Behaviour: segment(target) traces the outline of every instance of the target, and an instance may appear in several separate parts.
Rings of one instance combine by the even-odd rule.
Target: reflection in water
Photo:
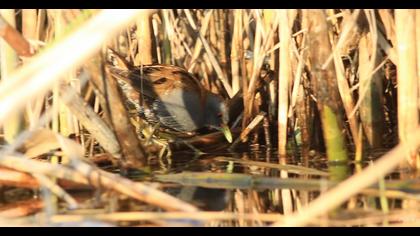
[[[303,158],[297,158],[289,157],[283,160],[283,164],[312,168],[318,171],[328,172],[330,176],[320,176],[308,174],[303,174],[293,169],[287,172],[287,179],[308,180],[319,180],[324,179],[326,184],[320,184],[317,190],[306,190],[298,186],[286,189],[272,187],[265,189],[252,187],[245,189],[241,187],[225,189],[220,188],[216,189],[191,186],[182,186],[176,183],[176,187],[168,188],[167,191],[181,199],[189,202],[206,211],[220,211],[240,213],[257,213],[263,216],[272,213],[285,214],[287,208],[294,212],[301,209],[319,196],[328,189],[327,181],[342,181],[350,175],[354,168],[352,163],[336,164],[329,164],[324,156],[318,154]],[[172,168],[168,170],[169,174],[192,172],[212,173],[237,174],[244,174],[248,176],[258,177],[284,178],[281,168],[277,168],[279,161],[276,153],[269,150],[258,150],[250,152],[225,154],[221,155],[208,155],[193,159],[189,158],[187,154],[174,158]],[[360,217],[368,217],[375,215],[371,222],[361,222],[355,225],[376,224],[381,224],[381,218],[377,216],[381,211],[381,204],[371,204],[372,200],[377,203],[379,200],[378,193],[371,192],[367,195],[359,195],[354,197],[340,208],[336,210],[334,214],[326,215],[323,225],[346,225],[345,222]],[[271,222],[257,217],[253,220],[214,221],[207,224],[214,226],[262,226],[267,225]],[[389,205],[397,210],[402,206],[401,199],[394,199],[388,198]],[[313,222],[313,225],[320,225],[320,222]],[[283,190],[288,190],[285,195]],[[209,182],[214,181],[209,178]]]
[[[158,161],[153,162],[151,168],[154,174],[154,178],[159,175],[168,176],[170,180],[150,181],[159,183],[160,189],[184,201],[191,203],[207,213],[217,213],[236,214],[228,218],[215,218],[195,219],[186,217],[178,219],[150,220],[127,223],[134,225],[191,226],[265,226],[285,215],[290,211],[295,212],[301,210],[328,189],[332,180],[341,181],[357,170],[352,163],[338,164],[330,164],[323,155],[316,154],[303,158],[288,157],[281,160],[284,165],[280,165],[275,151],[259,149],[250,152],[236,153],[230,153],[196,156],[187,152],[174,154],[170,165],[162,168]],[[310,225],[317,226],[349,226],[382,225],[386,222],[392,223],[399,222],[401,214],[407,214],[410,209],[415,211],[410,219],[419,220],[418,213],[418,176],[409,177],[395,172],[385,178],[387,182],[386,190],[392,190],[386,198],[380,199],[381,194],[385,193],[373,188],[353,197],[334,212],[313,221]],[[113,208],[109,208],[111,196],[99,192],[86,197],[82,200],[78,199],[87,208],[96,209],[104,207],[103,211],[118,212],[161,212],[159,208],[122,196],[117,196]],[[414,181],[409,185],[390,184],[389,179],[402,179],[402,175]],[[142,176],[128,175],[129,178],[143,181],[149,176]],[[186,181],[175,181],[174,174],[179,174],[184,178],[191,178]],[[386,206],[389,211],[386,215],[382,209]],[[192,172],[197,175],[181,175]],[[281,173],[287,172],[287,176]],[[89,202],[97,202],[89,205]]]
[[[189,202],[200,208],[201,210],[210,211],[221,211],[225,209],[229,200],[228,190],[222,189],[212,189],[208,188],[196,187],[187,186],[180,188],[180,192],[176,196],[182,200]]]

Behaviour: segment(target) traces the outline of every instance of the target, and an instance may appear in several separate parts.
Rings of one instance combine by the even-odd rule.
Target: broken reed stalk
[[[26,9],[22,9],[22,35],[25,40],[27,45],[30,46],[29,41],[33,41],[35,45],[34,48],[27,49],[32,52],[29,56],[33,56],[35,49],[40,46],[39,43],[41,39],[40,25],[44,25],[45,15],[46,10]],[[26,106],[26,118],[29,124],[30,129],[34,127],[36,123],[36,121],[40,118],[43,106],[44,101],[45,101],[43,96],[36,98]],[[23,59],[22,64],[28,63],[27,61]],[[42,27],[44,31],[45,27]]]
[[[12,73],[18,66],[19,61],[18,59],[18,55],[14,49],[15,48],[22,50],[25,50],[29,49],[29,46],[25,40],[22,40],[22,36],[14,29],[16,28],[15,11],[14,9],[2,9],[0,12],[0,28],[1,34],[4,40],[0,40],[1,80],[6,81],[10,79],[9,77]],[[7,142],[11,143],[17,135],[24,127],[24,121],[23,112],[15,112],[5,121],[4,132],[4,137]],[[25,51],[23,52],[26,54],[29,54]],[[12,44],[15,47],[11,47]]]
[[[152,64],[156,57],[155,51],[153,45],[154,44],[153,37],[152,19],[153,11],[144,11],[138,15],[136,22],[137,29],[136,32],[138,49],[138,53],[134,62],[135,66]]]
[[[107,82],[102,83],[103,87],[101,87],[103,93],[108,95],[107,98],[111,121],[113,128],[114,128],[117,139],[119,142],[123,156],[123,165],[127,166],[142,167],[146,167],[146,153],[141,143],[138,139],[136,132],[136,130],[129,120],[129,115],[125,107],[125,104],[122,98],[118,83],[114,77],[113,78],[106,68],[106,76]]]
[[[33,189],[37,189],[41,186],[38,180],[30,174],[23,172],[17,171],[12,169],[0,167],[0,182],[3,186],[7,186],[21,188]],[[69,190],[92,190],[92,187],[85,184],[81,184],[71,181],[63,179],[59,179],[57,182],[57,185],[64,189]]]
[[[210,20],[209,25],[208,34],[206,35],[208,39],[210,47],[214,48],[218,48],[218,37],[217,35],[220,30],[218,22],[219,22],[219,15],[218,13],[219,9],[214,9],[213,12],[214,12],[211,17]],[[196,12],[196,16],[198,19],[202,18],[200,19],[204,18],[200,12]],[[219,57],[220,57],[220,55],[216,55]]]
[[[105,151],[110,153],[113,157],[120,158],[120,147],[116,138],[113,132],[103,120],[99,116],[80,96],[72,87],[68,86],[60,86],[60,92],[66,96],[59,98],[68,108],[71,112],[89,132],[99,143],[101,147],[103,147]]]
[[[163,64],[162,61],[161,47],[159,44],[159,33],[161,30],[162,26],[158,24],[157,20],[159,16],[155,14],[153,14],[151,18],[153,34],[153,42],[155,46],[154,51],[155,56],[156,54],[156,63],[161,64]],[[129,30],[127,30],[127,35],[129,35]],[[129,38],[129,42],[131,41]]]
[[[30,199],[28,200],[20,201],[16,203],[8,204],[6,206],[2,206],[0,209],[0,218],[16,219],[16,218],[20,217],[24,217],[35,213],[43,209],[44,207],[44,202],[40,199]],[[9,224],[4,224],[4,226],[8,225]]]
[[[374,39],[371,32],[362,36],[359,45],[359,94],[365,94],[364,96],[360,96],[359,99],[363,99],[359,109],[361,121],[369,144],[371,148],[379,148],[382,144],[382,137],[384,133],[384,115],[382,109],[383,106],[382,101],[383,100],[382,93],[383,90],[382,81],[384,77],[383,73],[379,71],[372,73],[377,65],[381,62],[382,58],[379,52],[376,48],[375,37]]]
[[[244,52],[243,51],[241,46],[242,36],[243,31],[242,30],[242,10],[235,9],[233,15],[234,15],[233,32],[231,48],[231,53],[230,58],[231,62],[232,82],[232,89],[234,94],[236,94],[240,89],[241,84],[240,83],[240,58],[241,60],[240,54]]]
[[[3,186],[10,186],[24,188],[30,188],[35,189],[39,187],[39,185],[38,181],[29,174],[21,172],[20,172],[7,168],[0,167],[0,177],[1,175],[0,184]]]
[[[309,60],[310,60],[312,69],[311,73],[313,80],[313,91],[316,91],[318,109],[320,112],[323,134],[327,151],[327,156],[329,161],[335,161],[344,162],[348,160],[347,151],[345,144],[345,139],[342,132],[343,128],[340,118],[339,107],[338,101],[340,101],[337,84],[335,77],[335,67],[329,62],[324,69],[322,65],[332,54],[331,46],[328,35],[328,27],[325,13],[321,10],[303,10],[303,27],[308,29]]]
[[[80,183],[94,186],[98,188],[103,188],[110,189],[134,198],[163,208],[167,210],[194,212],[198,210],[195,207],[178,199],[147,185],[138,182],[134,182],[125,178],[93,167],[81,161],[77,162],[77,165],[72,168],[61,165],[54,164],[32,160],[20,156],[13,156],[9,155],[0,157],[0,165],[16,170],[33,174],[33,173],[69,180]]]
[[[33,54],[33,52],[31,49],[30,45],[15,28],[15,20],[14,16],[15,16],[14,10],[6,10],[2,9],[2,13],[0,16],[0,35],[4,40],[6,42],[10,45],[10,47],[14,49],[19,56],[29,56]],[[12,25],[8,23],[9,22],[13,23],[12,24]],[[9,12],[9,11],[13,11],[14,12]]]
[[[398,92],[398,133],[400,141],[403,142],[407,139],[407,135],[419,124],[418,99],[419,94],[417,64],[416,59],[417,49],[420,45],[416,45],[416,14],[415,10],[407,10],[397,9],[395,12],[395,24],[398,58],[397,70]],[[406,156],[406,161],[412,168],[419,169],[420,167],[420,158],[418,153],[414,152]]]
[[[230,30],[228,25],[227,22],[229,16],[226,11],[229,11],[225,9],[218,9],[217,11],[217,15],[216,22],[218,26],[217,35],[217,43],[218,41],[217,47],[219,50],[219,58],[218,56],[222,69],[222,70],[225,75],[229,75],[231,74],[229,68],[230,64],[228,59],[227,61],[227,45],[228,47],[227,40],[227,32]]]
[[[239,137],[233,142],[229,149],[232,150],[241,142],[245,142],[248,138],[248,136],[260,123],[264,118],[266,114],[264,113],[266,112],[260,112],[248,125],[241,133]]]
[[[278,18],[278,24],[280,47],[279,57],[278,100],[278,140],[279,164],[285,164],[286,149],[287,139],[288,116],[290,83],[292,82],[292,72],[291,47],[292,39],[291,28],[294,18],[289,17],[289,10],[277,10]],[[293,210],[293,203],[290,189],[281,189],[281,199],[283,207],[283,213],[286,215],[291,214]],[[280,177],[287,179],[289,174],[285,171],[280,171]]]
[[[45,26],[46,18],[46,9],[39,9],[38,11],[38,15],[36,23],[36,40],[40,40],[44,39],[46,34],[46,30],[47,30]]]
[[[22,33],[25,38],[30,40],[34,40],[38,38],[36,34],[37,33],[36,26],[38,15],[37,16],[38,13],[36,9],[22,9]]]
[[[280,55],[279,75],[278,82],[279,86],[278,95],[278,147],[280,155],[286,155],[287,131],[288,117],[289,95],[289,81],[292,81],[291,62],[290,54],[291,50],[291,32],[290,25],[288,17],[288,10],[278,10],[277,14],[279,14],[279,27]]]
[[[123,163],[140,167],[145,165],[145,154],[144,149],[141,143],[137,138],[136,132],[132,124],[129,120],[127,112],[120,98],[119,92],[114,82],[115,79],[110,76],[106,76],[102,70],[99,57],[97,57],[89,61],[86,68],[89,70],[91,79],[91,85],[95,88],[96,100],[95,104],[99,102],[104,113],[103,118],[104,122],[101,121],[95,122],[95,119],[100,119],[99,115],[91,114],[90,108],[79,110],[71,104],[67,104],[85,127],[106,151],[111,154],[116,158],[121,158],[121,149],[124,157]],[[114,128],[115,134],[109,135],[110,127]],[[114,86],[114,90],[110,92],[109,88]]]
[[[173,26],[171,21],[170,20],[170,15],[171,11],[167,9],[163,9],[165,10],[162,10],[163,24],[164,31],[163,35],[162,44],[162,58],[163,64],[171,64],[174,60],[172,53],[173,50],[171,45],[174,43],[172,39],[173,39],[175,35],[174,30],[174,26]]]

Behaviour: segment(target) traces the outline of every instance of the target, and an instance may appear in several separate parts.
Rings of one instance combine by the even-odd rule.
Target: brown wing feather
[[[204,90],[203,87],[197,79],[183,68],[171,65],[147,65],[142,67],[143,73],[143,78],[150,81],[153,85],[155,91],[160,94],[164,93],[169,90],[177,88],[181,88],[187,91],[196,91],[203,95]],[[139,68],[138,72],[141,73],[141,68]]]
[[[132,85],[135,90],[156,99],[156,94],[164,94],[176,88],[180,88],[186,91],[195,91],[199,93],[203,103],[205,98],[205,89],[197,79],[190,73],[181,67],[170,65],[145,65],[134,67],[120,55],[114,51],[111,50],[114,57],[112,62],[108,62],[108,67],[111,75]],[[147,89],[153,91],[153,93],[148,93]]]

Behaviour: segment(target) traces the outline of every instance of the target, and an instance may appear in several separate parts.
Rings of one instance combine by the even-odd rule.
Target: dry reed
[[[59,183],[63,179],[97,187],[104,187],[168,210],[180,210],[188,213],[123,213],[81,216],[59,215],[50,218],[58,222],[89,219],[117,221],[163,220],[186,218],[206,221],[235,220],[242,226],[278,221],[275,225],[305,225],[316,222],[316,217],[326,213],[380,179],[400,164],[415,169],[420,169],[418,132],[420,104],[420,23],[419,10],[257,10],[189,10],[47,10],[23,9],[19,13],[15,10],[0,10],[0,36],[4,39],[1,44],[0,124],[4,146],[0,155],[0,165],[11,170],[0,170],[2,183],[12,186],[22,186],[47,189],[74,208],[78,203]],[[197,76],[206,89],[221,95],[231,106],[231,127],[235,132],[233,148],[245,143],[277,148],[281,158],[293,151],[291,146],[298,146],[307,159],[311,150],[325,151],[330,161],[347,161],[347,150],[355,151],[357,161],[370,152],[367,148],[390,148],[395,146],[398,137],[400,144],[371,165],[328,191],[312,202],[303,192],[299,201],[291,202],[296,196],[296,191],[285,189],[270,192],[273,203],[281,205],[282,214],[258,214],[253,222],[248,212],[263,208],[258,200],[249,206],[244,199],[259,199],[256,195],[235,191],[236,213],[197,213],[197,208],[147,185],[105,172],[80,160],[105,153],[124,166],[147,167],[147,155],[155,156],[148,138],[138,137],[115,82],[103,68],[105,48],[109,46],[124,54],[136,65],[156,63],[173,64],[184,67]],[[290,173],[283,169],[286,159],[279,158],[279,178],[289,178]],[[31,160],[45,155],[69,166]],[[204,136],[194,139],[205,146],[210,146],[212,139]],[[360,224],[355,220],[330,222],[337,225]],[[389,65],[396,67],[397,75],[388,71]],[[253,167],[269,168],[256,162]],[[31,208],[29,203],[25,209],[21,212],[29,212]],[[378,219],[371,219],[372,224],[378,223]],[[301,141],[296,137],[301,133]],[[264,134],[264,144],[260,138]]]

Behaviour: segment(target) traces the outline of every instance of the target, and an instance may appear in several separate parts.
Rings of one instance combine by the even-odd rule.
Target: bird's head
[[[207,127],[218,130],[222,132],[229,143],[233,142],[232,141],[232,135],[228,125],[229,119],[229,111],[227,106],[223,99],[219,96],[208,92],[207,98],[206,96],[204,115],[205,113],[205,123]]]

